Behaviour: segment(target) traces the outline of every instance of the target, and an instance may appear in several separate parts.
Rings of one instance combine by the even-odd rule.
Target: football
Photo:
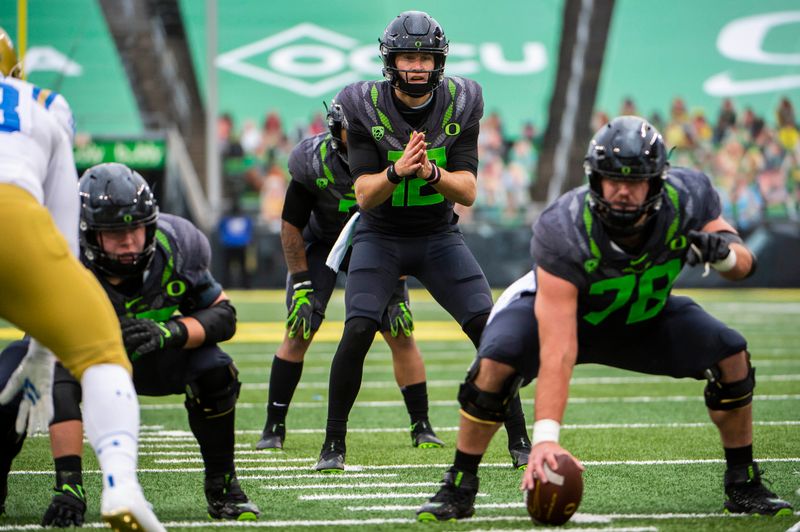
[[[545,484],[536,479],[533,489],[526,492],[525,496],[528,513],[535,523],[550,525],[561,525],[567,522],[577,510],[581,500],[583,491],[583,483],[582,472],[569,456],[564,453],[556,456],[558,464],[556,470],[552,470],[545,462],[544,468],[549,481]]]

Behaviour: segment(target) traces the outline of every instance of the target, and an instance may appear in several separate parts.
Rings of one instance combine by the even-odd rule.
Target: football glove
[[[687,257],[687,264],[694,266],[705,263],[716,263],[727,258],[731,251],[729,246],[730,240],[725,234],[713,232],[712,233],[690,230],[688,236],[690,245]]]
[[[132,318],[122,318],[120,322],[125,348],[132,361],[142,356],[164,349],[179,348],[184,346],[189,335],[185,325],[177,319],[171,319],[163,323],[148,319]]]
[[[82,485],[78,484],[65,484],[60,488],[54,488],[55,493],[52,498],[51,502],[42,519],[41,526],[46,527],[57,527],[62,528],[82,526],[85,520],[86,504],[85,494]]]
[[[399,281],[391,297],[386,310],[389,321],[390,332],[393,337],[397,337],[401,330],[406,337],[410,337],[414,328],[413,317],[411,313],[409,303],[406,298],[405,281]]]
[[[291,302],[286,322],[286,326],[289,338],[294,338],[298,332],[302,330],[302,338],[308,340],[311,335],[311,319],[315,311],[316,304],[314,290],[308,272],[302,272],[292,275],[292,293]]]
[[[20,390],[23,394],[17,416],[15,429],[18,434],[22,434],[26,432],[30,435],[38,433],[47,434],[49,427],[49,423],[53,416],[52,392],[55,358],[51,351],[32,340],[27,353],[17,368],[11,375],[5,387],[0,394],[0,404],[5,404],[13,400]]]

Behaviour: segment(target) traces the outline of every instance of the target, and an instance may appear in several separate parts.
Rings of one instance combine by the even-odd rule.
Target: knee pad
[[[708,381],[704,391],[705,403],[710,410],[727,411],[743,407],[749,405],[752,401],[755,384],[755,368],[751,366],[748,359],[749,371],[747,377],[739,381],[730,383],[724,383],[719,380],[721,373],[718,366],[714,366],[705,371],[705,375]]]
[[[229,365],[212,369],[204,373],[195,381],[186,385],[186,398],[185,405],[190,414],[195,414],[209,419],[224,416],[233,411],[239,395],[241,384],[238,378],[238,371],[232,362]]]
[[[77,420],[81,422],[82,416],[80,406],[82,398],[82,392],[80,384],[76,378],[61,364],[57,363],[55,367],[52,395],[53,399],[54,413],[51,425],[67,421]]]
[[[464,383],[460,386],[458,400],[461,406],[462,413],[474,421],[491,424],[504,422],[508,416],[512,405],[512,401],[517,394],[523,379],[521,375],[513,374],[506,379],[500,392],[486,392],[475,386],[474,381],[478,374],[480,359],[476,359],[469,369]]]

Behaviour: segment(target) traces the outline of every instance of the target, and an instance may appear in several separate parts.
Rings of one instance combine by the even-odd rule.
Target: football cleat
[[[427,420],[421,420],[411,426],[410,430],[411,432],[412,446],[424,449],[431,448],[440,448],[444,446],[444,442],[437,437],[431,426],[429,421]]]
[[[439,491],[418,509],[417,514],[418,521],[451,521],[471,517],[475,512],[474,503],[479,485],[479,480],[477,476],[451,467],[445,474]]]
[[[527,467],[529,457],[531,450],[531,442],[526,438],[519,439],[521,440],[508,447],[514,469],[520,470],[524,471]]]
[[[105,488],[102,493],[101,514],[104,521],[116,532],[166,532],[166,530],[152,511],[152,507],[146,500],[139,485],[129,483]]]
[[[46,527],[52,526],[60,528],[75,527],[80,527],[84,524],[86,508],[86,499],[84,490],[80,483],[65,483],[59,488],[54,488],[55,493],[42,519],[41,526]]]
[[[244,521],[256,521],[260,514],[259,508],[252,502],[248,498],[242,489],[234,472],[228,474],[206,477],[204,488],[208,506],[208,513],[211,518]]]
[[[324,473],[342,473],[344,470],[344,464],[346,451],[344,442],[337,440],[325,442],[321,451],[319,459],[315,467],[316,471]]]
[[[270,424],[268,423],[263,430],[261,438],[256,445],[256,449],[260,450],[267,449],[282,449],[286,433],[285,424],[281,423]]]
[[[751,514],[776,516],[793,515],[793,508],[789,503],[777,497],[777,495],[765,487],[761,481],[761,473],[756,462],[752,462],[748,465],[726,470],[724,478],[725,491],[727,499],[724,503],[724,513],[744,513]]]

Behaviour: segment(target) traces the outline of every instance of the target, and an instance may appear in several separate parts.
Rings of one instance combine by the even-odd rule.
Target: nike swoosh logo
[[[126,310],[130,309],[132,306],[143,298],[143,296],[140,296],[130,301],[124,303]]]

